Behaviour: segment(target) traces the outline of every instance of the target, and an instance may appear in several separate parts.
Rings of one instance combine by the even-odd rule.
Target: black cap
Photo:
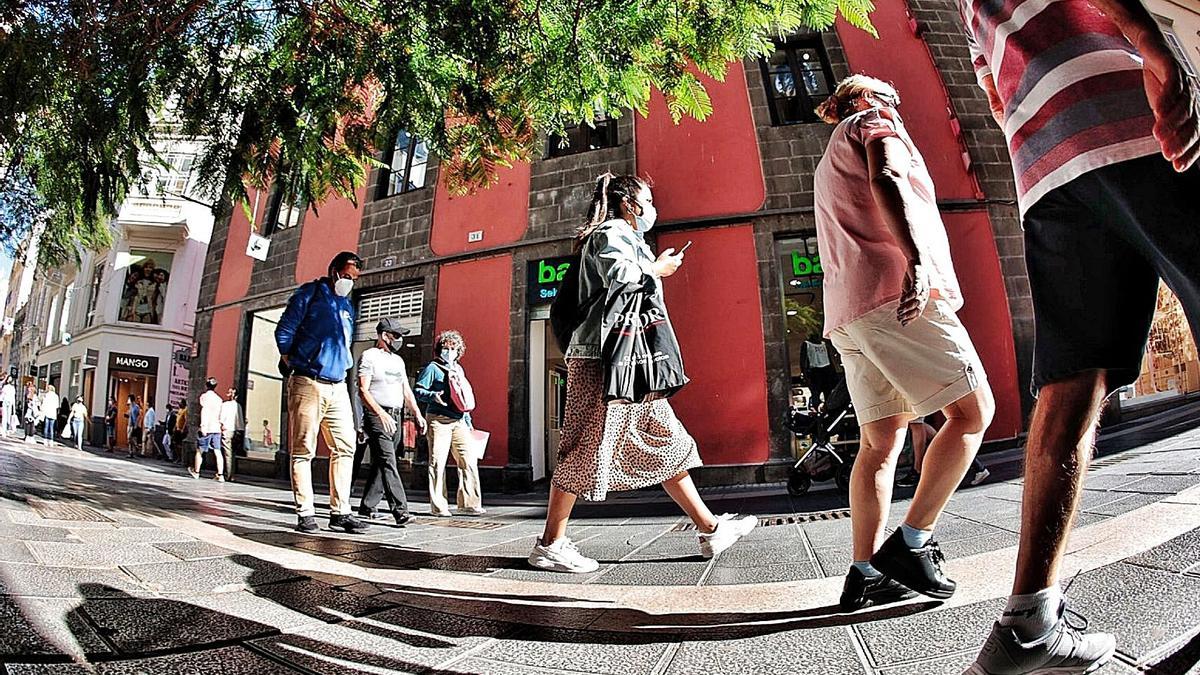
[[[364,261],[355,253],[350,251],[344,251],[337,254],[331,261],[327,270],[332,273],[340,270],[351,262],[361,269],[364,265]]]
[[[209,377],[206,381],[206,386],[210,389],[215,389],[218,385],[218,380],[214,377]]]
[[[381,334],[385,332],[405,336],[412,332],[410,329],[402,325],[398,318],[391,317],[386,317],[379,321],[376,328],[377,333]]]

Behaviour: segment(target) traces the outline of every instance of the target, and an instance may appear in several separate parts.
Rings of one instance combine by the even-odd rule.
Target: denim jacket
[[[291,297],[275,331],[275,336],[280,354],[288,356],[289,364],[293,374],[335,382],[342,382],[353,363],[350,345],[353,332],[354,313],[349,299],[335,294],[325,278],[302,284]]]
[[[601,358],[601,326],[604,315],[608,290],[614,286],[632,284],[652,286],[657,293],[661,293],[661,281],[651,271],[656,258],[641,233],[634,230],[625,220],[615,219],[602,223],[586,240],[582,250],[579,282],[580,304],[591,301],[582,322],[572,335],[565,358]]]

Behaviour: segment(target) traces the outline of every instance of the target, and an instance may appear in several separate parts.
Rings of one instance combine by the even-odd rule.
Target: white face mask
[[[654,227],[657,217],[657,211],[653,204],[644,203],[639,201],[638,203],[641,209],[642,213],[635,216],[639,232],[647,232]]]
[[[341,297],[347,297],[352,291],[354,283],[354,279],[344,278],[335,279],[333,286],[335,294]]]
[[[454,362],[457,357],[457,353],[453,350],[441,350],[440,355],[443,361],[450,363]]]

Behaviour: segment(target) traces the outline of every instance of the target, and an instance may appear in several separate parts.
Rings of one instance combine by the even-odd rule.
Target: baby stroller
[[[789,473],[787,489],[792,496],[801,496],[808,492],[813,481],[834,480],[837,487],[843,492],[848,493],[850,476],[859,442],[859,431],[844,377],[827,397],[822,410],[810,410],[794,407],[789,411],[785,424],[797,437],[809,443]]]

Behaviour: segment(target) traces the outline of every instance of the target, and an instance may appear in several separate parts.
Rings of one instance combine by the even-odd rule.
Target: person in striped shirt
[[[1180,297],[1195,335],[1200,325],[1200,255],[1200,167],[1194,166],[1200,151],[1200,100],[1150,14],[1135,0],[958,0],[979,82],[1008,141],[1026,241],[1026,258],[1035,314],[1033,386],[1039,397],[1027,441],[1023,518],[1013,595],[968,674],[1092,673],[1115,653],[1115,637],[1105,634],[1086,634],[1066,622],[1067,609],[1057,582],[1066,540],[1078,503],[1102,405],[1110,394],[1137,379],[1161,279]]]

